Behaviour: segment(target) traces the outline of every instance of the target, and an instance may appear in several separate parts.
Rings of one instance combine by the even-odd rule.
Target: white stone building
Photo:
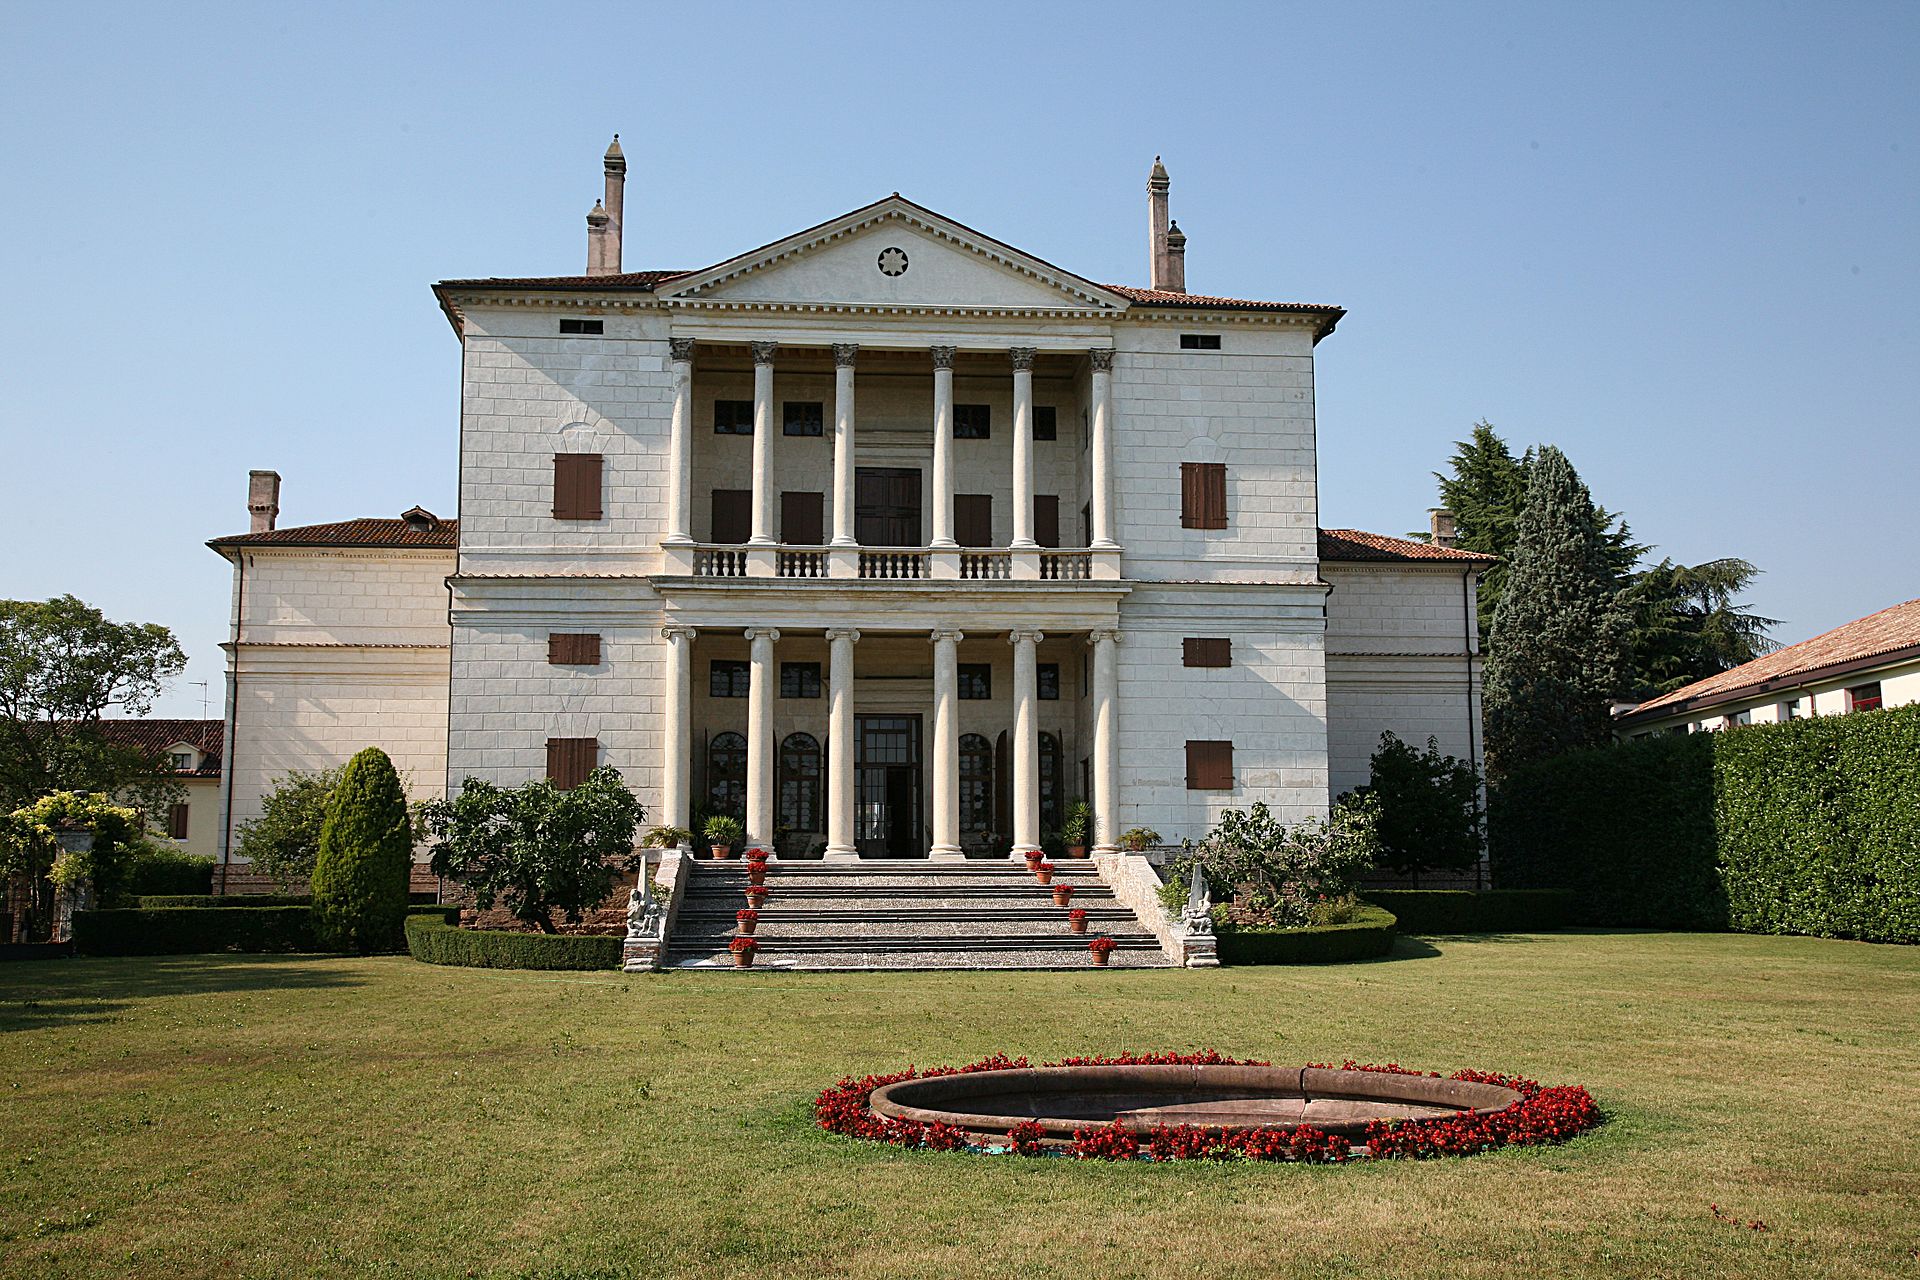
[[[463,347],[458,524],[426,516],[258,532],[213,543],[236,563],[229,825],[248,814],[270,775],[384,744],[422,793],[474,776],[509,783],[615,765],[659,824],[688,828],[700,812],[739,812],[750,842],[829,856],[951,857],[1037,848],[1075,799],[1092,805],[1096,850],[1138,826],[1171,841],[1205,832],[1223,809],[1265,800],[1289,820],[1323,812],[1330,797],[1361,782],[1382,730],[1479,760],[1474,584],[1486,558],[1443,546],[1318,527],[1313,356],[1341,309],[1189,294],[1160,164],[1149,179],[1151,253],[1147,288],[1094,283],[895,195],[699,271],[623,271],[620,153],[606,155],[607,200],[592,213],[586,276],[442,281],[434,290]]]

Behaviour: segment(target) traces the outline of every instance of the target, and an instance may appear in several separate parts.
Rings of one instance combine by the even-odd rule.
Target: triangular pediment
[[[974,231],[895,195],[832,221],[677,280],[656,295],[670,305],[838,306],[975,311],[1042,311],[1109,315],[1127,308],[1127,300],[1091,282]]]

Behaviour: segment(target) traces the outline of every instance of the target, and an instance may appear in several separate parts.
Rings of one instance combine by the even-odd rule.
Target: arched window
[[[707,762],[708,801],[711,813],[745,819],[745,801],[747,742],[740,733],[725,732],[714,736],[709,743]]]
[[[992,830],[993,813],[994,747],[984,736],[966,733],[959,740],[959,824],[962,835],[985,835]]]
[[[1062,753],[1059,739],[1053,734],[1042,732],[1039,736],[1039,788],[1041,831],[1050,833],[1059,831],[1063,821],[1062,770]]]
[[[779,823],[794,832],[813,832],[821,830],[820,810],[821,751],[818,741],[809,734],[795,733],[786,737],[781,745],[779,763]]]

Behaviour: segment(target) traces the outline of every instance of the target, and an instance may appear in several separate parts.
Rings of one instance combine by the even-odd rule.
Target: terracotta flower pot
[[[1043,885],[1050,884],[1053,876],[1053,871],[1050,869],[1045,869],[1035,868],[1034,873],[1038,882]]]
[[[1037,868],[1040,862],[1043,861],[1045,856],[1043,851],[1033,851],[1025,854],[1024,859],[1029,869]]]
[[[1067,847],[1068,856],[1078,859],[1082,859],[1088,856],[1087,846],[1083,845],[1071,845]]]
[[[757,928],[757,921],[737,921],[736,925],[737,933],[741,936],[754,936]]]
[[[766,889],[760,886],[750,886],[746,892],[746,899],[750,908],[757,910],[762,906],[768,895]]]
[[[734,967],[739,968],[751,967],[753,963],[755,952],[752,948],[732,952]],[[1104,959],[1099,962],[1104,963]]]
[[[748,863],[748,870],[749,883],[757,885],[763,883],[767,873],[766,865],[762,863]]]
[[[1069,922],[1070,931],[1077,934],[1085,934],[1087,931],[1087,921],[1084,919],[1071,919]]]
[[[1073,895],[1073,887],[1068,885],[1059,885],[1053,887],[1052,897],[1055,904],[1063,907],[1068,906]]]
[[[1108,966],[1111,953],[1107,951],[1095,951],[1090,953],[1093,962],[1096,966],[1103,967]]]
[[[735,850],[731,844],[722,845],[717,844],[709,846],[712,857],[716,859],[727,860],[733,858]]]

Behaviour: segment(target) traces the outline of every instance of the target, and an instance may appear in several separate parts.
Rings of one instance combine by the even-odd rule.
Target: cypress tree
[[[381,749],[369,747],[351,759],[329,799],[312,880],[312,907],[317,935],[327,948],[364,954],[396,947],[402,937],[412,856],[412,836],[405,794],[390,759]]]
[[[1528,460],[1517,458],[1491,425],[1483,420],[1475,424],[1469,441],[1455,441],[1455,453],[1449,461],[1451,474],[1435,473],[1442,505],[1454,512],[1460,548],[1500,557],[1500,563],[1490,566],[1482,575],[1478,594],[1479,630],[1483,640],[1490,633],[1493,616],[1504,591],[1517,534],[1518,520],[1526,498]]]
[[[1623,685],[1630,615],[1620,598],[1608,526],[1569,461],[1558,449],[1545,445],[1534,454],[1507,583],[1490,632],[1484,706],[1489,772],[1497,776],[1529,762],[1607,741],[1611,731],[1609,703]]]

